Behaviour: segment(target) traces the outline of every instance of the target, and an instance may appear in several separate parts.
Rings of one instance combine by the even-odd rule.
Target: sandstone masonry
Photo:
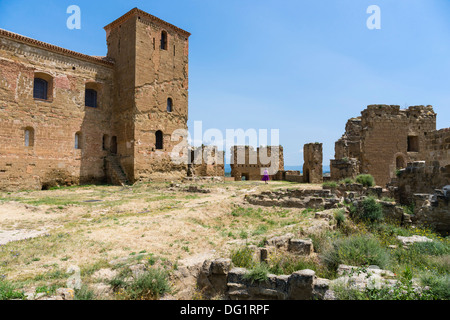
[[[344,135],[335,143],[335,159],[331,161],[331,180],[338,180],[348,177],[352,178],[361,173],[371,174],[375,179],[376,184],[384,186],[393,178],[395,178],[398,170],[405,168],[408,162],[423,160],[429,161],[438,160],[448,163],[450,156],[446,133],[448,129],[436,131],[436,114],[431,106],[412,106],[407,109],[401,109],[396,105],[369,105],[362,113],[360,117],[350,119],[347,123]]]
[[[68,184],[109,182],[116,183],[158,180],[180,179],[186,176],[187,164],[174,164],[170,158],[171,151],[179,141],[171,141],[171,135],[177,129],[187,129],[188,109],[188,63],[189,33],[152,15],[135,8],[105,27],[108,50],[107,57],[93,57],[38,41],[4,30],[0,30],[0,155],[0,189],[9,190],[45,188],[55,184]]]

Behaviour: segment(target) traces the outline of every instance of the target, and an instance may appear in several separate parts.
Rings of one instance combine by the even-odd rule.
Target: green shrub
[[[341,184],[351,184],[355,182],[350,178],[346,177],[348,178],[346,178],[342,180],[338,182]]]
[[[259,263],[255,265],[252,269],[248,270],[246,274],[243,275],[244,280],[251,281],[251,283],[258,282],[265,282],[268,280],[269,268],[267,264],[263,262],[264,263]]]
[[[447,275],[435,275],[431,273],[427,273],[420,277],[422,285],[430,287],[431,294],[435,299],[440,300],[450,300],[450,275],[446,274]]]
[[[161,269],[150,269],[150,270],[141,275],[134,280],[129,286],[130,296],[133,299],[156,299],[165,293],[170,292],[170,285],[168,279],[168,275],[166,271]]]
[[[383,218],[383,212],[381,204],[377,202],[375,198],[371,197],[368,197],[363,200],[358,208],[352,213],[356,213],[356,217],[366,222],[380,222]]]
[[[332,284],[332,289],[334,293],[337,300],[352,300],[350,301],[359,300],[368,300],[365,294],[360,290],[359,289],[349,285],[342,282],[339,282]]]
[[[414,250],[417,254],[428,255],[438,256],[448,254],[450,253],[450,247],[447,245],[441,242],[437,241],[432,241],[434,242],[417,242],[413,244],[410,246],[410,250]]]
[[[22,300],[26,299],[25,298],[25,294],[22,292],[17,290],[16,286],[9,282],[4,280],[0,280],[0,300],[23,299]]]
[[[356,182],[361,184],[366,187],[371,187],[375,185],[375,182],[373,176],[369,174],[361,174],[356,177]]]
[[[241,247],[243,248],[236,249],[231,252],[231,259],[234,266],[244,268],[251,268],[255,266],[255,262],[253,256],[253,251],[251,248],[247,247]]]
[[[321,256],[323,262],[331,269],[336,270],[339,265],[343,264],[355,266],[376,265],[381,268],[385,268],[390,264],[391,258],[388,252],[376,238],[366,235],[354,235],[349,237],[336,240]]]
[[[344,209],[340,209],[334,212],[334,217],[336,221],[337,225],[338,228],[342,226],[345,222],[346,218],[345,215],[345,211]]]
[[[120,274],[114,279],[109,282],[113,286],[114,290],[120,292],[123,298],[130,300],[148,300],[157,299],[165,293],[170,292],[170,287],[167,270],[157,269],[152,268],[131,281],[125,281],[124,276],[129,275],[129,271]]]
[[[333,278],[334,274],[330,277],[328,270],[315,259],[313,258],[303,256],[291,255],[283,253],[272,255],[271,254],[267,262],[269,268],[269,272],[276,275],[289,275],[295,272],[300,270],[309,269],[315,271],[318,277],[327,278]]]
[[[82,285],[80,289],[76,289],[75,291],[74,300],[93,300],[94,298],[94,292],[87,287],[86,285]]]
[[[328,181],[330,182],[324,182],[322,185],[322,187],[326,189],[333,188],[337,188],[338,185],[337,182],[333,181]]]
[[[430,290],[425,290],[424,288],[420,288],[414,285],[412,280],[413,278],[413,273],[410,267],[406,265],[406,267],[401,273],[397,282],[392,286],[386,286],[379,288],[372,288],[366,287],[365,293],[370,300],[432,300],[435,298]]]

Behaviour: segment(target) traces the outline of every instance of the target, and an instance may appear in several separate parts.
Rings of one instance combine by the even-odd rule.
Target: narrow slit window
[[[34,130],[31,128],[26,128],[24,134],[24,143],[26,147],[33,147],[34,145]]]
[[[162,150],[163,148],[163,135],[162,131],[158,130],[157,132],[156,130],[155,136],[156,140],[155,147],[157,150]]]
[[[162,31],[161,34],[161,44],[160,48],[163,50],[167,50],[167,33],[166,31]]]
[[[75,138],[74,145],[75,149],[81,149],[81,134],[82,133],[78,132],[75,134]]]
[[[167,101],[167,112],[169,112],[169,113],[173,111],[173,102],[172,98],[168,98]]]

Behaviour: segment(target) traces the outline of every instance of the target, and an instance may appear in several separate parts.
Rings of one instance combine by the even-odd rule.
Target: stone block
[[[290,275],[288,282],[287,299],[292,300],[311,300],[313,296],[314,285],[314,281],[316,277],[314,270],[305,269],[305,270],[298,271]]]
[[[312,240],[291,239],[289,241],[288,247],[288,251],[299,255],[311,255],[313,252],[313,245]]]

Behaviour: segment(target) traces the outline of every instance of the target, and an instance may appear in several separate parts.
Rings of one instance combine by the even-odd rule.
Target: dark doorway
[[[110,150],[112,154],[117,154],[117,137],[115,136],[114,135],[111,139]]]
[[[305,170],[303,174],[303,182],[308,183],[310,183],[310,174],[309,170]]]

